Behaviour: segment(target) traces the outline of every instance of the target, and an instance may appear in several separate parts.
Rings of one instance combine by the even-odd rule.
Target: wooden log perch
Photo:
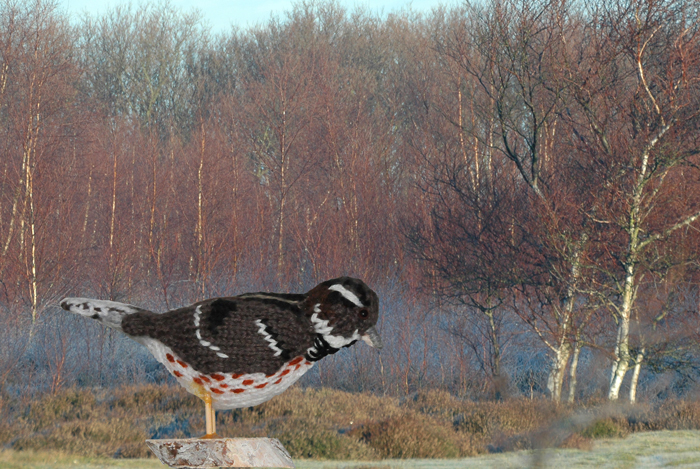
[[[173,439],[145,440],[148,446],[163,464],[173,467],[210,468],[215,467],[235,467],[239,468],[256,467],[276,467],[295,468],[292,459],[278,439],[262,438],[220,438],[218,439]]]

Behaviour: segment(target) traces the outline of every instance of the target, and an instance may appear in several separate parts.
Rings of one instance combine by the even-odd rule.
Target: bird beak
[[[365,334],[361,336],[362,340],[372,347],[379,349],[383,349],[383,344],[380,336],[375,327],[370,327]]]

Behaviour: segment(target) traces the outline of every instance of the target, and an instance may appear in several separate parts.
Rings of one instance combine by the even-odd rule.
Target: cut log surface
[[[148,446],[163,464],[173,467],[209,468],[216,467],[234,467],[238,468],[257,467],[276,467],[295,468],[292,459],[278,439],[262,438],[221,438],[219,439],[173,439],[145,440]]]

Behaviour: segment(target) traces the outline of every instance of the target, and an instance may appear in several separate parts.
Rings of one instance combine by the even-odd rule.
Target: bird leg
[[[206,434],[202,437],[203,439],[218,438],[218,436],[216,433],[215,411],[212,406],[212,402],[211,395],[206,392],[202,398],[204,400],[205,408]]]

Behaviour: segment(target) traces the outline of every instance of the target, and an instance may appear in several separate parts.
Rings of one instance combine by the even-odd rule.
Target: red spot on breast
[[[250,379],[246,380],[245,379],[242,383],[242,385],[248,386],[249,385],[253,384],[254,382],[254,380]]]
[[[202,385],[203,383],[201,379],[196,377],[192,379],[194,380],[193,381],[197,384]]]
[[[311,364],[311,362],[307,361],[305,362],[305,366],[310,366]]]
[[[175,360],[173,356],[170,353],[166,354],[166,356],[167,360],[171,362],[171,363],[176,361]]]
[[[295,368],[295,371],[299,369],[301,366],[301,364],[297,364]]]
[[[179,365],[184,368],[186,368],[189,366],[186,363],[178,359],[179,360],[176,360]]]
[[[176,370],[172,372],[174,373],[173,374],[177,377],[178,377],[178,378],[183,376],[183,374]]]
[[[228,388],[229,385],[227,384],[220,384],[220,387],[223,388]]]
[[[260,389],[264,388],[268,383],[266,382],[267,383],[263,383],[259,385],[255,386],[255,388]]]
[[[211,381],[209,378],[203,375],[200,375],[200,378],[204,381],[208,383],[212,382]]]
[[[290,370],[288,369],[284,370],[281,374],[280,372],[280,376],[284,376],[288,374],[289,372],[290,374]]]
[[[264,377],[269,378],[275,375],[274,372],[273,374],[269,374]]]
[[[236,389],[231,390],[231,392],[236,393],[241,393],[245,391],[246,390],[238,388]]]
[[[237,379],[241,377],[243,375],[241,374],[232,374],[232,379]]]
[[[272,384],[279,384],[282,380],[282,378],[279,379]]]
[[[302,361],[304,357],[300,356],[289,362],[288,366],[291,366],[289,367],[296,365]]]
[[[211,391],[214,393],[218,394],[222,394],[225,392],[221,390],[216,388],[211,388]]]
[[[225,376],[218,374],[212,374],[211,377],[212,378],[218,381],[221,381],[225,379]]]

